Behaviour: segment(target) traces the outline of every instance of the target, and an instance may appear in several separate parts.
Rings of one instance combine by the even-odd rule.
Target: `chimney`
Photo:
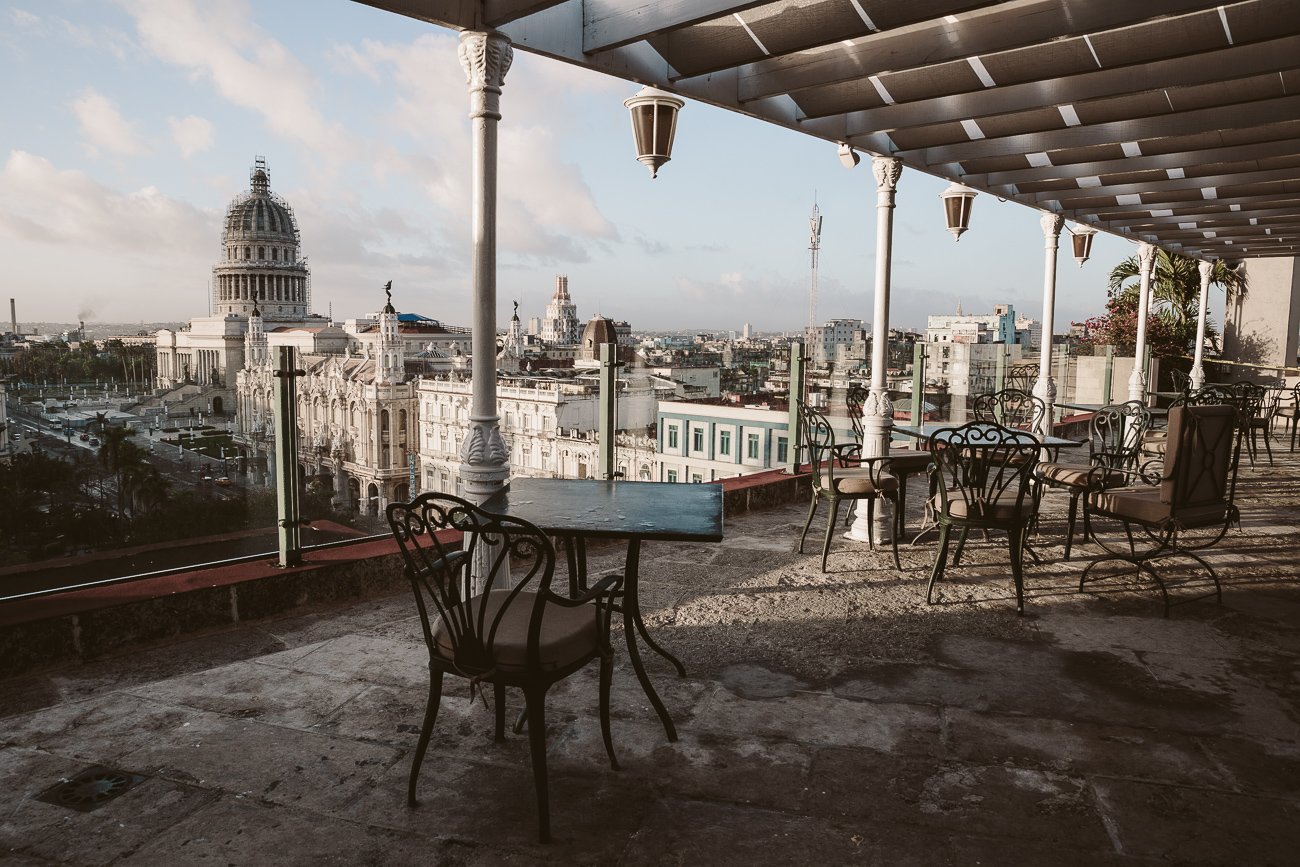
[[[12,332],[16,339],[18,336],[18,331],[16,317],[16,303],[14,298],[10,298],[11,314],[11,318]]]

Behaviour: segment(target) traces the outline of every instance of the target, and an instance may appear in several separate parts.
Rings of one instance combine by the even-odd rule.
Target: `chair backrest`
[[[851,386],[846,395],[846,408],[856,440],[861,444],[863,436],[863,407],[869,393],[867,389],[860,385]]]
[[[808,450],[814,486],[834,488],[836,439],[834,430],[823,413],[801,401],[798,405],[800,424],[804,441]]]
[[[1220,504],[1229,505],[1233,498],[1241,437],[1237,411],[1232,405],[1175,406],[1169,410],[1168,439],[1160,488],[1160,501],[1171,506],[1171,513],[1176,516],[1179,510]]]
[[[1194,391],[1189,391],[1171,401],[1171,408],[1177,406],[1201,406],[1224,405],[1235,405],[1235,398],[1231,387],[1219,385],[1210,385]]]
[[[999,391],[977,395],[972,405],[972,417],[978,421],[996,423],[1003,426],[1025,431],[1037,431],[1046,414],[1046,404],[1041,398],[1019,389],[1009,388]]]
[[[1031,391],[1040,371],[1038,364],[1017,364],[1011,366],[1007,371],[1005,377],[1005,388],[1027,392]]]
[[[1030,478],[1041,448],[1036,437],[1029,433],[988,422],[970,422],[963,426],[937,429],[928,440],[935,470],[939,480],[939,491],[943,508],[958,500],[964,502],[966,516],[973,518],[992,513],[994,504],[1014,505],[1018,513],[1030,488]]]
[[[446,643],[450,643],[450,659],[456,671],[470,678],[495,669],[495,641],[503,622],[510,622],[516,630],[521,619],[527,623],[527,667],[540,668],[539,644],[542,614],[554,572],[555,552],[544,533],[529,521],[493,514],[454,495],[431,492],[417,496],[411,503],[391,503],[386,510],[387,520],[397,540],[415,596],[423,633],[431,655],[448,658]],[[481,574],[470,574],[476,560]],[[476,584],[482,594],[475,599]]]
[[[1089,430],[1089,448],[1090,460],[1095,464],[1116,469],[1128,468],[1137,462],[1143,442],[1143,436],[1151,426],[1152,416],[1150,409],[1139,401],[1128,401],[1123,403],[1102,406],[1094,413]]]
[[[1191,389],[1191,381],[1188,373],[1178,368],[1171,368],[1169,372],[1171,383],[1174,389],[1186,395]]]

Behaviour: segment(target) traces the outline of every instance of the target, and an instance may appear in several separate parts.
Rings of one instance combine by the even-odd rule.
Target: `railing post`
[[[610,480],[615,479],[614,468],[617,369],[618,365],[616,351],[617,345],[602,343],[600,349],[599,406],[598,431],[598,454],[601,479]]]
[[[301,564],[300,513],[297,452],[296,388],[295,381],[297,376],[304,375],[304,371],[295,369],[295,352],[294,347],[278,347],[278,368],[275,372],[276,413],[275,418],[276,430],[275,457],[279,554],[279,565],[284,568]]]
[[[925,368],[927,356],[927,348],[925,342],[918,342],[914,344],[913,361],[913,378],[912,391],[913,409],[910,422],[913,426],[924,423],[925,387]]]
[[[789,380],[789,400],[787,446],[787,464],[784,471],[788,474],[797,474],[799,470],[801,447],[801,432],[799,421],[798,407],[804,396],[803,379],[804,345],[802,341],[795,340],[790,343]]]

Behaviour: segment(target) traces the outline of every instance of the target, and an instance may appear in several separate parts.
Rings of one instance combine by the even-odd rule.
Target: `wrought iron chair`
[[[1174,367],[1169,370],[1170,381],[1173,389],[1185,395],[1191,391],[1191,381],[1189,373],[1179,368]]]
[[[867,501],[869,523],[874,516],[876,500],[885,499],[895,504],[895,521],[892,544],[896,568],[901,569],[897,545],[899,533],[898,480],[889,470],[889,457],[860,457],[857,467],[837,467],[835,434],[824,414],[801,402],[799,408],[800,425],[809,454],[812,488],[812,498],[807,518],[796,550],[801,554],[806,536],[822,498],[828,499],[830,506],[821,560],[821,571],[826,573],[828,556],[832,535],[837,526],[840,500]],[[874,541],[869,539],[869,545],[874,551]]]
[[[1274,422],[1281,420],[1285,425],[1289,433],[1291,451],[1295,450],[1298,422],[1300,422],[1300,380],[1289,389],[1283,387],[1279,396],[1279,401],[1273,417]]]
[[[861,455],[863,432],[863,408],[868,394],[868,390],[858,384],[850,387],[845,396],[846,410],[853,430],[853,441],[836,444],[835,457],[841,467],[849,467],[857,464]]]
[[[961,533],[953,560],[954,567],[959,564],[966,537],[971,529],[1005,531],[1008,535],[1011,566],[1018,612],[1023,613],[1023,560],[1027,533],[1034,516],[1035,499],[1031,491],[1031,475],[1038,458],[1040,446],[1035,435],[988,422],[971,422],[962,426],[935,431],[930,438],[932,487],[937,493],[936,519],[939,531],[939,547],[927,589],[926,600],[932,605],[935,584],[943,578],[951,532],[955,527]]]
[[[921,450],[893,449],[889,449],[890,471],[898,480],[898,498],[896,506],[897,516],[896,529],[899,534],[903,533],[905,522],[907,481],[911,475],[927,472],[930,462],[929,454]],[[841,467],[854,466],[861,456],[864,431],[863,420],[863,409],[869,392],[864,386],[856,385],[851,387],[846,395],[846,407],[853,431],[854,443],[837,443],[835,454]],[[846,517],[846,525],[852,517],[851,511]]]
[[[472,688],[487,683],[494,687],[496,741],[505,738],[505,687],[519,687],[524,693],[537,803],[540,841],[549,842],[550,830],[545,731],[545,698],[550,686],[599,659],[599,710],[601,730],[612,768],[618,769],[610,734],[609,703],[613,656],[609,639],[611,604],[622,583],[622,576],[606,576],[581,595],[559,595],[551,589],[556,557],[549,539],[536,526],[519,519],[492,514],[456,496],[427,492],[409,503],[390,503],[385,514],[401,551],[414,594],[429,658],[429,687],[426,710],[408,781],[408,804],[415,807],[418,776],[438,712],[445,674],[468,678]]]
[[[1005,427],[1027,431],[1037,431],[1046,414],[1046,404],[1042,399],[1024,390],[1013,388],[1007,388],[1000,391],[978,395],[973,402],[971,412],[974,420],[995,423]]]
[[[1128,484],[1137,468],[1144,437],[1151,424],[1152,415],[1149,409],[1137,400],[1104,406],[1095,411],[1089,425],[1088,466],[1069,465],[1051,462],[1041,462],[1036,466],[1035,477],[1040,483],[1035,492],[1040,498],[1045,487],[1064,489],[1069,493],[1068,521],[1064,552],[1065,561],[1070,557],[1080,498],[1097,491]]]
[[[1214,597],[1221,601],[1221,589],[1216,572],[1197,552],[1215,545],[1240,518],[1235,501],[1236,477],[1244,428],[1238,424],[1238,412],[1232,405],[1189,405],[1170,408],[1169,435],[1159,486],[1111,489],[1094,492],[1085,501],[1085,532],[1106,550],[1087,565],[1080,579],[1080,593],[1097,564],[1119,560],[1133,565],[1136,575],[1145,572],[1155,580],[1164,600],[1166,617],[1171,604],[1167,584],[1152,564],[1156,561],[1178,557],[1189,558],[1206,569],[1214,583],[1214,592],[1195,599]],[[1127,550],[1113,547],[1092,532],[1092,523],[1097,517],[1121,521],[1127,540]],[[1144,529],[1152,546],[1139,551],[1132,528]],[[1190,530],[1207,530],[1209,536],[1187,539],[1184,534]]]
[[[1243,429],[1243,437],[1252,468],[1256,461],[1258,433],[1264,432],[1263,439],[1270,466],[1274,464],[1267,430],[1271,424],[1271,412],[1276,409],[1276,393],[1270,395],[1270,391],[1263,386],[1243,380],[1234,383],[1230,386],[1231,402],[1237,409],[1239,414],[1238,422]],[[1272,396],[1273,405],[1268,404]]]

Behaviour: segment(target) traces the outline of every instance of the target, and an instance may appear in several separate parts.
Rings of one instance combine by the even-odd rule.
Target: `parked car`
[[[89,441],[89,445],[93,447],[97,447],[101,444],[100,440],[96,437],[92,437]]]
[[[232,480],[229,477],[223,476],[216,479],[215,483],[220,486],[227,487],[233,484]]]
[[[81,433],[79,436],[79,440],[84,442],[89,440],[89,435],[85,433]]]

